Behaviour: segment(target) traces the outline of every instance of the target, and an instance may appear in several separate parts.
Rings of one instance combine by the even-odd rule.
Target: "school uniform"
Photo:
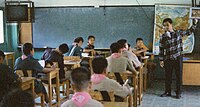
[[[123,56],[129,59],[129,61],[130,59],[133,64],[135,68],[137,68],[141,66],[141,62],[139,61],[137,56],[133,53],[130,51],[124,49],[122,52],[122,56]]]
[[[82,47],[75,45],[70,45],[69,48],[69,52],[68,50],[67,56],[78,56],[82,57],[83,49]]]
[[[64,59],[63,58],[64,56],[57,51],[56,50],[52,50],[49,55],[45,60],[45,61],[50,62],[57,62],[58,63],[59,71],[59,79],[61,80],[65,78],[64,63]]]
[[[32,77],[36,77],[38,76],[37,74],[43,71],[44,68],[40,65],[37,59],[35,59],[30,55],[28,56],[22,55],[22,57],[17,58],[15,62],[14,70],[22,70],[26,71],[27,70],[32,70]],[[47,93],[41,81],[34,80],[36,81],[34,81],[36,95],[37,94],[41,92],[45,94],[47,94]]]
[[[99,102],[91,98],[92,97],[88,94],[90,93],[82,92],[77,92],[71,97],[73,98],[65,102],[60,106],[63,107],[103,107],[103,105]]]
[[[121,85],[116,81],[112,79],[110,79],[104,75],[102,74],[93,74],[91,78],[92,84],[92,90],[105,91],[110,92],[114,91],[114,95],[115,95],[122,98],[126,98],[128,94],[132,94],[131,90],[127,86],[123,86]]]
[[[124,57],[119,53],[113,53],[112,55],[106,58],[108,62],[108,64],[107,71],[110,72],[124,72],[128,70],[129,71],[133,72],[135,70],[132,63],[128,58]]]

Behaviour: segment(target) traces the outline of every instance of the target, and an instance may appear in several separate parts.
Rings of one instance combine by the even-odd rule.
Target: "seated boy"
[[[92,99],[88,92],[88,91],[90,84],[91,75],[89,71],[89,70],[84,67],[81,67],[74,69],[71,74],[72,84],[74,85],[75,89],[75,93],[72,97],[72,99],[65,102],[60,106],[62,107],[103,107],[103,105],[99,102],[95,100]]]
[[[148,48],[144,45],[143,40],[142,38],[137,38],[136,41],[136,46],[132,49],[133,53],[134,53],[138,56],[145,56],[145,52],[149,51],[148,50]]]
[[[94,47],[95,37],[93,35],[89,35],[91,36],[88,36],[88,41],[87,45],[84,49],[83,52],[88,53],[89,53],[89,56],[95,56],[96,55],[96,51],[94,49],[95,45]]]
[[[82,37],[78,37],[74,39],[74,43],[73,44],[69,46],[69,50],[67,54],[67,56],[78,56],[82,57],[83,48],[81,47],[84,41]]]
[[[50,68],[43,68],[35,58],[33,58],[34,52],[33,45],[30,43],[25,43],[22,47],[22,53],[23,53],[21,57],[17,58],[15,62],[14,70],[24,70],[24,71],[28,70],[32,70],[32,75],[33,77],[37,77],[37,74],[41,72],[46,73],[47,73],[55,69],[55,66],[53,66]],[[47,93],[43,85],[40,81],[35,80],[35,92],[36,94],[42,92],[45,96],[45,100],[48,104],[48,98]]]
[[[34,98],[32,94],[26,91],[21,90],[21,89],[16,88],[14,89],[13,89],[9,91],[7,91],[5,96],[4,96],[2,100],[0,100],[0,107],[35,107],[35,105]]]
[[[120,48],[120,45],[117,43],[112,43],[110,47],[110,50],[112,54],[107,58],[108,64],[108,72],[124,72],[128,70],[129,71],[134,72],[135,70],[131,61],[127,58],[122,56]]]
[[[65,44],[58,45],[60,46],[58,47],[57,48],[52,50],[49,54],[49,56],[45,59],[44,60],[48,62],[57,62],[58,64],[59,69],[60,67],[59,74],[59,78],[60,80],[65,79],[64,63],[64,61],[63,56],[64,58],[63,54],[67,53],[69,49],[67,44],[63,43]]]
[[[115,96],[115,100],[118,101],[123,101],[121,100],[127,97],[127,95],[132,94],[132,88],[130,88],[126,85],[123,86],[121,85],[116,81],[112,79],[110,79],[107,77],[106,76],[106,69],[108,65],[108,63],[106,59],[102,57],[98,57],[96,58],[92,61],[92,65],[94,74],[91,77],[92,85],[92,89],[94,90],[103,91],[107,91],[109,92],[114,91]]]
[[[1,101],[4,95],[9,91],[14,88],[18,88],[17,87],[19,88],[20,83],[19,82],[17,79],[18,78],[17,75],[14,74],[11,68],[10,69],[7,65],[3,64],[5,56],[3,51],[0,50],[0,91],[1,89],[0,94],[0,101]]]
[[[133,64],[135,68],[139,68],[141,65],[141,63],[135,54],[129,51],[128,50],[128,44],[126,39],[121,39],[116,42],[120,45],[120,47],[122,52],[122,56],[126,57],[131,60],[131,61]]]

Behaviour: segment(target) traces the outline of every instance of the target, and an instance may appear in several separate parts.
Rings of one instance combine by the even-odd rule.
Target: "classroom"
[[[200,0],[0,0],[0,107],[84,107],[182,107],[200,107],[200,56],[200,25],[199,21],[200,17]]]

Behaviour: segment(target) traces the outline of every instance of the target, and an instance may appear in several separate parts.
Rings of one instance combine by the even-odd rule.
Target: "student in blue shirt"
[[[22,47],[22,54],[23,52],[22,56],[17,58],[15,62],[14,70],[21,70],[25,71],[28,70],[32,70],[32,77],[37,77],[38,75],[36,74],[41,73],[47,73],[55,69],[57,67],[53,66],[50,68],[43,68],[39,63],[37,59],[33,58],[34,52],[33,45],[30,43],[25,43]],[[45,96],[45,100],[48,104],[48,101],[49,103],[47,93],[41,81],[39,81],[35,80],[35,92],[36,94],[42,92]]]

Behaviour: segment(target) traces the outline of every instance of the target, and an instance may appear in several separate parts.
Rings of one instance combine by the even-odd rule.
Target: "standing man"
[[[175,69],[176,79],[176,98],[179,99],[180,99],[181,95],[182,73],[182,36],[190,35],[194,30],[196,28],[197,20],[193,20],[193,24],[190,29],[186,30],[174,30],[172,24],[172,19],[168,18],[167,18],[163,20],[163,24],[165,32],[160,38],[160,42],[159,46],[160,50],[159,56],[160,62],[160,66],[165,68],[165,92],[160,96],[163,97],[171,96],[171,89],[172,77],[172,73],[173,69]]]

